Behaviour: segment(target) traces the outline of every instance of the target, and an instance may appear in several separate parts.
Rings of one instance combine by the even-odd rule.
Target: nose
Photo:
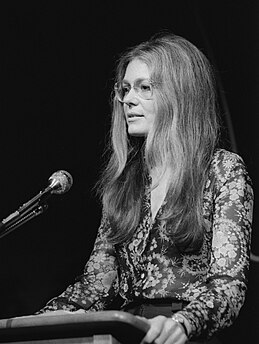
[[[123,100],[125,104],[129,105],[127,106],[133,105],[137,105],[139,101],[139,100],[137,96],[136,90],[132,87],[131,88],[127,94],[125,95]]]

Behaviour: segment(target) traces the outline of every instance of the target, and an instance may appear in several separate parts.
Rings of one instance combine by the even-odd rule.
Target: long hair
[[[105,215],[107,215],[111,225],[110,241],[115,244],[128,241],[132,236],[138,225],[140,218],[141,205],[147,176],[147,171],[156,166],[163,166],[165,161],[169,161],[171,173],[166,199],[166,204],[161,219],[166,220],[166,227],[175,244],[184,250],[188,248],[196,249],[201,246],[205,226],[202,211],[203,192],[208,173],[210,162],[217,143],[219,130],[213,72],[208,60],[201,51],[184,38],[171,34],[157,36],[126,51],[121,57],[118,63],[115,81],[121,81],[124,77],[127,66],[133,59],[139,59],[147,65],[151,74],[151,78],[157,86],[154,91],[157,99],[157,113],[153,127],[146,138],[130,137],[127,133],[126,123],[122,105],[114,96],[110,141],[110,158],[99,183]]]

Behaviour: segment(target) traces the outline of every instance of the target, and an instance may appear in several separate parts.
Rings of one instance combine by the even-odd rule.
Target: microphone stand
[[[15,220],[10,223],[8,223],[2,230],[0,227],[0,239],[25,223],[37,216],[43,213],[48,207],[49,206],[45,203],[41,204],[40,203],[39,201],[38,203],[33,205],[25,214],[21,214],[16,217]]]
[[[6,218],[0,221],[0,238],[1,238],[28,221],[33,218],[43,213],[47,208],[46,200],[53,194],[61,194],[67,192],[70,188],[72,186],[73,180],[72,176],[66,171],[60,170],[52,174],[49,179],[50,183],[48,187],[41,191],[34,197],[31,200],[24,204]]]
[[[0,223],[0,238],[1,238],[8,234],[15,229],[19,227],[28,221],[37,216],[43,213],[48,207],[46,203],[47,198],[50,197],[51,193],[54,190],[50,187],[47,187],[44,191],[40,191],[39,194],[26,203],[22,205],[19,209],[10,215]]]

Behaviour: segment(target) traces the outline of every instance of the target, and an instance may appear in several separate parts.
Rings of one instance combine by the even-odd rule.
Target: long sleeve
[[[210,337],[219,330],[231,325],[237,316],[244,302],[247,288],[247,279],[249,266],[251,230],[253,202],[253,194],[250,179],[242,160],[238,155],[231,153],[222,159],[215,160],[214,169],[216,177],[216,182],[214,199],[213,232],[211,255],[210,269],[206,283],[200,284],[188,291],[188,296],[191,301],[181,313],[188,319],[192,327],[192,338]]]
[[[103,216],[98,232],[94,247],[89,259],[85,266],[83,274],[76,280],[75,284],[71,285],[60,295],[49,301],[45,307],[37,313],[42,313],[50,311],[62,310],[73,311],[80,309],[90,310],[95,311],[105,309],[106,306],[110,304],[117,293],[118,288],[117,273],[117,262],[114,249],[107,241],[107,234],[109,230],[109,223],[105,216]]]

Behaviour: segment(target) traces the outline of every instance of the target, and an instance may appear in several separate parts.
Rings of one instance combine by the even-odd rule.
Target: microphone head
[[[54,172],[49,179],[49,183],[50,182],[49,186],[52,190],[51,193],[56,194],[62,194],[70,190],[71,187],[73,183],[73,179],[71,175],[71,174],[64,170],[60,170],[55,172]]]

